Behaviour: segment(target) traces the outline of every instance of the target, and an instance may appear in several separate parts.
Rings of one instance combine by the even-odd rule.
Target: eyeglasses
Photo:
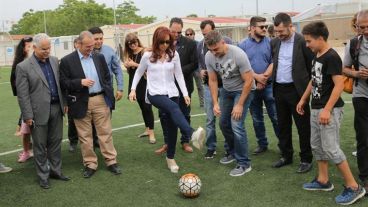
[[[258,27],[263,30],[264,29],[268,29],[268,25],[262,25],[258,26],[255,27]]]
[[[137,43],[139,41],[135,40],[130,40],[132,41],[128,41],[127,43],[129,46]]]
[[[159,41],[159,44],[162,45],[163,44],[170,45],[171,41],[169,40],[163,40]]]
[[[186,33],[185,36],[193,36],[195,34],[191,33]]]

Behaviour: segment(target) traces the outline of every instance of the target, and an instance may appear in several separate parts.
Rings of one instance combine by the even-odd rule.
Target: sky
[[[146,16],[155,16],[159,20],[168,17],[170,18],[175,16],[182,17],[192,14],[196,14],[199,16],[205,16],[209,15],[224,16],[252,15],[256,14],[256,2],[258,1],[258,8],[259,14],[268,13],[276,13],[282,11],[296,11],[300,12],[312,8],[318,4],[327,4],[341,2],[348,2],[349,0],[134,0],[135,4],[140,10],[139,15]],[[37,10],[35,11],[54,9],[64,2],[61,0],[0,0],[0,21],[7,20],[19,20],[22,16],[22,14],[30,9]],[[108,7],[113,7],[114,0],[94,0],[98,3],[103,3]],[[116,5],[121,4],[124,0],[115,0]]]

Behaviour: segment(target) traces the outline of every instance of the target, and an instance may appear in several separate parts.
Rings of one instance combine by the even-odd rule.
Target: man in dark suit
[[[63,98],[59,83],[59,67],[57,58],[50,56],[50,52],[51,46],[49,37],[45,34],[38,34],[34,36],[34,45],[33,43],[34,54],[29,58],[17,65],[16,70],[16,85],[19,105],[22,113],[22,118],[26,124],[28,124],[32,130],[33,146],[35,162],[40,187],[46,189],[50,188],[49,182],[49,178],[67,181],[71,179],[62,174],[61,169],[61,143],[62,139],[64,106]]]
[[[112,87],[110,83],[110,73],[103,55],[101,54],[93,54],[94,42],[93,35],[87,31],[83,31],[78,37],[80,44],[79,48],[75,51],[61,59],[60,68],[61,76],[60,80],[62,89],[67,91],[70,114],[73,118],[77,129],[83,158],[83,162],[85,167],[83,175],[86,178],[90,178],[96,170],[98,165],[97,157],[93,149],[92,127],[91,122],[95,125],[100,145],[100,149],[106,164],[109,171],[116,175],[121,174],[121,170],[117,164],[116,157],[117,153],[114,147],[112,137],[111,115],[110,110],[114,109],[115,105],[115,101]]]
[[[280,132],[278,145],[281,151],[281,159],[274,163],[273,167],[278,168],[292,163],[293,154],[292,137],[292,117],[294,120],[298,131],[299,137],[300,152],[301,162],[297,172],[300,173],[308,172],[312,166],[312,155],[310,143],[310,109],[308,105],[305,106],[305,115],[299,115],[296,111],[296,106],[307,86],[310,79],[311,64],[313,57],[313,53],[307,48],[303,36],[294,31],[290,16],[285,13],[280,13],[275,16],[274,22],[275,30],[277,37],[271,41],[271,46],[273,61],[273,72],[272,76],[275,101],[276,104],[277,116]]]
[[[171,19],[169,27],[172,35],[174,36],[174,43],[176,47],[176,50],[179,54],[182,69],[189,97],[190,97],[194,89],[193,79],[193,75],[194,71],[198,69],[198,63],[196,46],[196,42],[182,35],[183,23],[182,19],[176,17]],[[190,105],[187,105],[181,92],[180,91],[179,104],[180,108],[185,117],[190,125],[190,112],[191,110]],[[190,137],[184,137],[182,134],[181,141],[182,147],[184,151],[189,153],[193,152],[193,148],[189,145]],[[166,152],[167,148],[166,142],[165,140],[165,145],[163,145],[160,149],[156,150],[156,153],[159,154]],[[164,129],[164,138],[166,140],[167,134]],[[162,113],[160,113],[160,117],[162,120]]]

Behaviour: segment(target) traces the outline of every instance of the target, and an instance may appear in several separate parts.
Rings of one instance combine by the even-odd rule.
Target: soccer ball
[[[196,175],[191,173],[189,173],[182,176],[179,181],[179,189],[182,194],[186,197],[192,198],[198,196],[200,192],[201,184],[202,186],[200,178]]]

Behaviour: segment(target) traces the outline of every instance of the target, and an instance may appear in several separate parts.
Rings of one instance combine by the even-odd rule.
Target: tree
[[[190,14],[188,15],[187,16],[187,17],[192,18],[197,18],[199,16],[196,14]]]
[[[133,24],[131,23],[138,24],[148,24],[154,22],[156,19],[156,17],[152,16],[143,16],[143,17],[138,15],[137,12],[140,11],[134,4],[135,3],[131,0],[124,0],[124,2],[123,3],[118,5],[116,9],[117,23],[122,24]]]

